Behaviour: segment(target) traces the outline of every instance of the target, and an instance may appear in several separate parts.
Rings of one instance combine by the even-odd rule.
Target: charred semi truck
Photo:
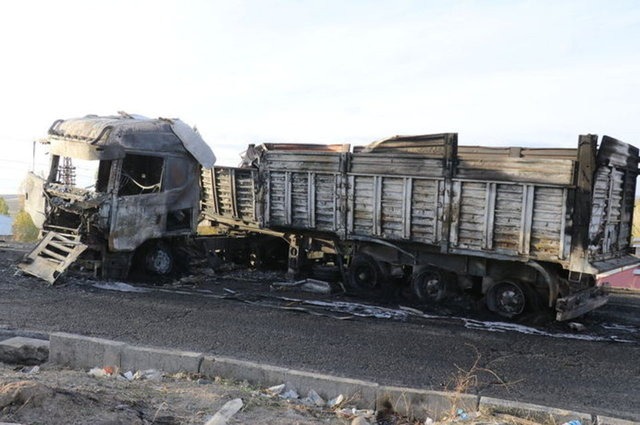
[[[215,156],[197,133],[179,120],[147,119],[124,114],[110,117],[93,116],[54,122],[44,142],[49,149],[51,168],[45,179],[30,173],[25,194],[32,217],[42,225],[42,240],[20,266],[25,271],[53,283],[70,264],[82,260],[106,278],[123,278],[136,263],[159,275],[172,271],[178,249],[199,240],[211,251],[242,250],[257,258],[277,241],[286,241],[285,258],[292,276],[312,268],[337,270],[350,287],[359,291],[382,291],[390,285],[407,284],[421,301],[439,301],[455,290],[468,290],[483,294],[489,309],[505,317],[514,317],[538,308],[555,309],[558,321],[576,317],[606,303],[606,296],[596,284],[596,279],[640,264],[640,260],[630,254],[631,223],[638,170],[638,149],[608,136],[582,135],[576,149],[458,146],[456,133],[415,136],[397,136],[364,146],[283,144],[248,145],[240,167],[214,167]],[[79,159],[94,165],[86,188],[75,181]],[[197,230],[204,225],[215,230],[213,235],[201,236]]]

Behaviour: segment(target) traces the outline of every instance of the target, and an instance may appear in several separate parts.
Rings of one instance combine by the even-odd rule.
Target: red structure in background
[[[598,279],[598,285],[604,285],[609,286],[613,288],[628,289],[636,290],[640,291],[640,267],[623,271],[604,278]]]

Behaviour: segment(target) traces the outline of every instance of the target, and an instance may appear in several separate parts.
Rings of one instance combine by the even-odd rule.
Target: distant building
[[[0,238],[4,238],[8,236],[12,236],[13,234],[12,230],[13,218],[9,216],[1,215],[0,216]]]

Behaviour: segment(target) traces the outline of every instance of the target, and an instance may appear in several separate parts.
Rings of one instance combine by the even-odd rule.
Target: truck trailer
[[[82,261],[105,278],[125,278],[133,266],[142,266],[152,273],[167,274],[174,270],[179,249],[195,244],[213,253],[237,250],[257,261],[275,246],[285,245],[284,255],[291,277],[315,270],[335,271],[350,288],[359,292],[383,292],[394,285],[410,285],[413,294],[422,302],[438,302],[454,291],[469,290],[483,295],[488,309],[504,317],[515,317],[539,309],[554,309],[557,321],[571,319],[603,305],[608,298],[595,280],[640,264],[629,248],[639,156],[635,147],[608,136],[580,135],[577,148],[542,148],[459,146],[457,133],[391,137],[365,146],[273,143],[247,146],[240,167],[214,166],[215,156],[197,132],[178,119],[149,119],[122,113],[117,116],[90,116],[54,122],[43,142],[49,150],[51,168],[44,178],[30,172],[25,187],[26,204],[35,221],[42,226],[42,239],[19,267],[53,284],[71,264]],[[94,170],[84,187],[75,180],[79,160],[90,165]]]

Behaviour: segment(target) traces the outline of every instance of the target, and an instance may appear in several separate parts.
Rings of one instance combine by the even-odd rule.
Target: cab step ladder
[[[40,278],[52,284],[59,278],[69,266],[74,263],[81,253],[87,249],[87,245],[80,242],[80,236],[76,234],[67,234],[54,231],[48,231],[43,238],[35,247],[23,260],[18,266],[23,272]]]

